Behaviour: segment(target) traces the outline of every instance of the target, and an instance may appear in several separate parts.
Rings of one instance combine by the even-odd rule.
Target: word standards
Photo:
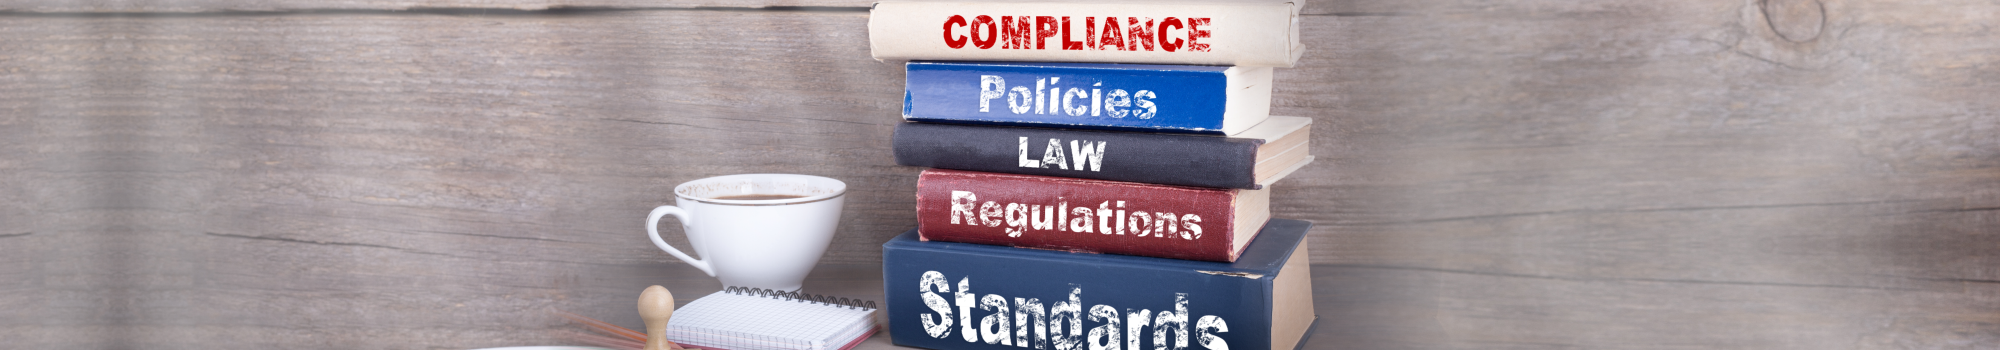
[[[936,349],[1151,350],[1293,349],[1317,320],[1311,309],[1311,285],[1305,232],[1311,225],[1299,220],[1271,220],[1237,262],[1229,263],[1068,252],[922,240],[913,230],[884,244],[885,297],[891,333],[897,345]]]

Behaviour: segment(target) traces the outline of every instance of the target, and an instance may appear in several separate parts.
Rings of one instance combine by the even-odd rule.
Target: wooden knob
[[[1800,43],[1812,41],[1822,34],[1826,21],[1826,12],[1824,4],[1817,0],[1763,0],[1761,3],[1764,16],[1772,30],[1785,40]]]
[[[666,340],[666,329],[675,307],[675,301],[670,291],[661,286],[655,285],[647,288],[643,291],[638,300],[638,311],[646,326],[647,341],[644,350],[679,350],[684,348]]]

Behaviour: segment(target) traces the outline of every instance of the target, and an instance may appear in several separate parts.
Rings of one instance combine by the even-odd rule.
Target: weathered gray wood
[[[261,1],[217,0],[127,1],[74,1],[58,2],[23,0],[0,0],[0,10],[41,13],[173,13],[297,11],[302,10],[360,10],[421,11],[467,9],[481,9],[494,10],[488,15],[510,15],[520,11],[562,10],[567,11],[607,9],[691,9],[700,8],[723,9],[750,9],[780,7],[842,7],[865,8],[872,4],[871,0],[716,0],[690,1],[580,0],[358,0],[301,1],[293,0]]]
[[[1403,16],[1343,17],[1312,29],[1340,46],[1278,76],[1279,103],[1320,112],[1336,131],[1329,172],[1288,180],[1294,191],[1278,193],[1279,216],[1311,218],[1330,228],[1318,261],[1428,275],[1437,282],[1435,320],[1453,348],[1733,348],[1958,347],[1996,342],[1995,260],[2000,254],[1995,175],[2000,173],[2000,106],[1984,96],[1992,86],[1965,78],[1993,74],[1992,34],[1929,16],[1951,11],[1991,12],[1964,2],[1910,6],[1826,1],[1826,28],[1813,39],[1795,43],[1775,33],[1755,2],[1737,2],[1498,6],[1477,12],[1437,13],[1386,10]]]
[[[733,11],[756,10],[802,11],[866,11],[876,0],[709,0],[695,1],[593,0],[336,0],[322,1],[296,0],[255,1],[233,0],[113,1],[77,1],[56,3],[27,0],[0,0],[0,10],[44,14],[179,14],[321,12],[382,11],[432,13],[485,16],[541,15],[553,13],[588,13],[602,11],[655,10],[712,10]],[[1348,4],[1324,0],[1303,1],[1302,13],[1325,15],[1351,9]]]
[[[676,183],[707,176],[749,172],[800,172],[846,179],[852,188],[839,240],[826,257],[828,291],[880,295],[863,271],[879,260],[879,242],[911,226],[915,169],[893,166],[885,141],[900,106],[900,67],[869,60],[862,12],[609,10],[571,13],[333,12],[144,16],[4,15],[0,26],[0,224],[0,339],[32,348],[463,348],[552,343],[551,331],[568,327],[542,312],[562,308],[638,325],[630,302],[645,284],[720,287],[646,244],[639,220]],[[1312,348],[1952,348],[2000,343],[2000,106],[1994,92],[1996,34],[1982,28],[1994,10],[1968,2],[1819,2],[1818,31],[1811,11],[1763,10],[1813,2],[1344,2],[1306,20],[1310,51],[1300,67],[1278,71],[1276,112],[1315,117],[1315,164],[1276,185],[1277,216],[1312,220],[1317,301],[1325,322]]]
[[[4,69],[21,82],[9,84],[7,133],[30,136],[6,141],[10,156],[6,202],[26,205],[7,214],[37,221],[7,245],[37,264],[7,265],[24,286],[7,288],[5,305],[29,305],[0,322],[0,337],[48,347],[279,347],[415,348],[547,343],[545,332],[520,331],[525,316],[546,324],[544,309],[570,297],[563,288],[602,264],[667,261],[636,234],[646,209],[666,202],[673,184],[702,177],[743,172],[801,172],[837,176],[852,185],[842,243],[822,261],[873,261],[880,238],[911,227],[910,194],[916,169],[894,167],[884,150],[896,103],[897,67],[868,60],[858,39],[825,39],[861,35],[860,14],[683,13],[672,16],[551,17],[511,23],[447,16],[236,16],[168,19],[28,17],[12,23]],[[769,28],[820,28],[825,34],[774,41],[762,34],[705,25],[726,22]],[[840,91],[869,98],[829,98],[801,92]]]

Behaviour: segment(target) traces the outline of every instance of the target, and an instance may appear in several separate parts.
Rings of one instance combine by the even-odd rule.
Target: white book
[[[874,304],[853,300],[751,288],[730,287],[722,291],[702,297],[676,309],[668,323],[666,338],[685,347],[727,350],[836,350],[848,348],[875,332]]]
[[[923,60],[972,60],[1140,63],[1274,67],[1292,67],[1304,51],[1299,38],[1299,3],[1285,0],[1138,1],[1132,0],[1104,0],[1069,2],[988,0],[984,1],[882,1],[874,4],[869,21],[870,49],[875,59],[886,61]]]

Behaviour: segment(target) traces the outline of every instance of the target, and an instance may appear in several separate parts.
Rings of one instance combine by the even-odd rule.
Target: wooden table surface
[[[840,231],[811,287],[866,297],[878,294],[879,244],[913,226],[916,168],[894,165],[888,142],[901,108],[902,66],[868,57],[866,1],[830,0],[286,0],[0,1],[0,344],[22,349],[458,349],[555,343],[567,325],[546,310],[565,309],[636,325],[633,298],[649,283],[714,288],[644,240],[641,220],[678,183],[710,176],[760,171],[837,177],[851,186]],[[1271,203],[1276,217],[1309,220],[1317,308],[1323,322],[1310,348],[1619,349],[1991,349],[2000,343],[2000,97],[2000,6],[1973,0],[1410,1],[1310,0],[1301,23],[1308,52],[1296,67],[1276,71],[1273,112],[1314,118],[1313,164],[1276,184]]]

